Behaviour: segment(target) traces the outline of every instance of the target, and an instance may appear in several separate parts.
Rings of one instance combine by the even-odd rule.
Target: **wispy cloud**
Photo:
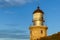
[[[5,11],[2,13],[9,14],[15,14],[15,12],[11,11]]]
[[[28,39],[20,39],[8,38],[0,38],[0,40],[30,40]]]
[[[34,0],[0,0],[0,7],[4,7],[13,6],[20,5],[24,5],[24,4],[32,2]]]
[[[0,38],[6,38],[17,39],[29,39],[29,35],[25,34],[21,34],[21,33],[25,33],[25,31],[19,30],[11,31],[13,30],[9,31],[11,30],[0,30]]]
[[[19,24],[4,24],[7,26],[15,26],[13,27],[18,26],[19,26]]]
[[[1,34],[0,32],[0,38],[9,38],[20,39],[29,39],[29,35],[15,35],[18,33],[14,34],[16,33],[5,34]]]
[[[26,33],[26,31],[22,30],[0,30],[0,33]]]

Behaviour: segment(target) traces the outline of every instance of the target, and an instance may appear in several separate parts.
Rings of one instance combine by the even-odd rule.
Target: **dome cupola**
[[[33,13],[33,14],[36,13],[45,13],[40,9],[39,5],[37,8]]]

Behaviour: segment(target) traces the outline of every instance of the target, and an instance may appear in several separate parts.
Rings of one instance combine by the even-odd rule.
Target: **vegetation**
[[[59,32],[55,34],[53,34],[53,35],[42,38],[39,40],[60,40],[60,32]]]

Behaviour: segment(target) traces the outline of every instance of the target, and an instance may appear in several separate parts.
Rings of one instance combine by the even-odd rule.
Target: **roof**
[[[40,9],[39,5],[37,8],[33,13],[33,14],[38,12],[39,13],[45,13],[41,10]]]

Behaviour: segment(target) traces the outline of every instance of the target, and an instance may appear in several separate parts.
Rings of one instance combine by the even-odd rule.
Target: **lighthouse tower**
[[[29,27],[30,31],[30,40],[37,40],[41,38],[42,37],[48,36],[47,35],[47,28],[48,30],[47,26],[44,25],[45,20],[44,19],[44,13],[39,7],[38,5],[37,9],[33,12],[33,20],[32,21],[33,23],[34,24]]]

